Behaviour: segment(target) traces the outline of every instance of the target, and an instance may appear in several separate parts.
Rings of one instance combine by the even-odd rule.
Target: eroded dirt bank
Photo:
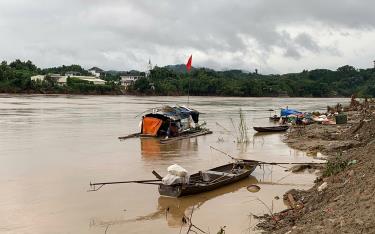
[[[306,191],[291,190],[284,195],[284,201],[292,208],[276,214],[263,216],[258,227],[268,233],[375,233],[375,110],[365,110],[348,112],[348,123],[341,125],[327,125],[315,124],[299,128],[292,128],[285,140],[291,147],[312,152],[321,152],[328,157],[328,163],[321,176],[317,178],[314,187]]]

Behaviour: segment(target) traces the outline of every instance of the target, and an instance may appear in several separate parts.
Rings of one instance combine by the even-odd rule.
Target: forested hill
[[[31,80],[31,76],[42,74],[44,75],[57,73],[60,74],[65,74],[68,72],[75,72],[81,75],[90,75],[90,73],[79,65],[64,66],[42,69],[37,67],[30,61],[23,62],[19,60],[8,63],[5,61],[1,62],[0,67],[0,93],[20,93],[53,94],[91,94],[95,95],[108,94],[122,94],[119,84],[118,85],[119,76],[109,74],[102,78],[107,81],[106,84],[96,85],[91,82],[72,78],[68,78],[67,84],[61,85],[51,79],[47,79],[42,81],[38,80]]]
[[[146,95],[187,95],[190,81],[190,95],[235,96],[248,96],[259,97],[263,96],[318,97],[348,97],[353,94],[362,97],[375,97],[375,69],[357,69],[348,65],[340,67],[336,70],[320,69],[280,75],[264,75],[244,72],[240,70],[217,71],[205,68],[192,68],[190,72],[186,72],[184,65],[172,65],[164,67],[156,67],[152,69],[149,77],[140,79],[127,89],[129,94]],[[104,85],[95,85],[85,82],[72,80],[64,86],[58,85],[50,81],[40,82],[31,81],[30,77],[39,74],[59,73],[63,74],[68,71],[74,71],[84,75],[88,74],[87,70],[78,65],[63,66],[44,69],[40,69],[30,61],[24,62],[17,60],[10,63],[3,61],[0,65],[0,92],[15,93],[64,93],[87,94],[121,94],[119,82],[120,74],[108,72],[101,78],[108,82]]]
[[[156,67],[152,70],[149,78],[140,79],[132,86],[130,91],[136,94],[165,95],[187,95],[190,79],[190,95],[243,96],[252,96],[256,97],[267,96],[277,97],[278,96],[303,97],[348,97],[353,94],[360,96],[375,97],[375,69],[357,69],[352,66],[347,65],[338,68],[336,71],[325,69],[318,69],[309,71],[305,70],[299,73],[294,73],[279,75],[264,75],[252,73],[247,73],[240,70],[216,71],[204,68],[196,68],[191,70],[191,72],[182,72],[181,65],[171,70],[171,66],[165,67]]]

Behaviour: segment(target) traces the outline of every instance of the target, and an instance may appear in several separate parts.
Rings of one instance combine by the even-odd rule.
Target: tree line
[[[127,94],[144,95],[185,95],[214,96],[274,97],[286,96],[293,97],[348,97],[354,94],[359,97],[375,97],[375,68],[361,69],[348,65],[340,67],[336,70],[323,69],[307,70],[297,73],[291,73],[279,75],[275,74],[266,75],[238,70],[217,71],[206,68],[194,68],[187,74],[184,65],[169,66],[163,67],[156,67],[151,70],[149,76],[139,79],[127,88]],[[0,93],[52,93],[83,94],[123,94],[119,81],[121,73],[113,71],[106,72],[101,78],[107,81],[105,85],[96,85],[91,82],[70,78],[65,85],[59,85],[53,80],[47,79],[43,81],[32,81],[30,77],[39,74],[51,74],[55,73],[64,74],[71,71],[80,73],[82,75],[89,75],[88,71],[78,65],[63,66],[43,69],[37,67],[30,61],[16,60],[10,63],[3,61],[0,65]]]
[[[119,83],[118,84],[119,77],[110,75],[106,78],[106,84],[100,85],[94,84],[91,82],[74,78],[68,78],[66,84],[62,85],[57,83],[56,80],[48,78],[48,74],[64,74],[67,72],[76,72],[82,75],[90,75],[90,73],[79,65],[64,66],[42,69],[37,67],[30,61],[23,62],[18,59],[8,64],[6,61],[1,62],[0,67],[0,93],[29,93],[52,94],[122,94],[121,89]],[[45,80],[31,80],[31,77],[38,74],[47,75]]]
[[[263,75],[255,73],[244,72],[240,70],[217,71],[205,68],[194,68],[189,73],[181,71],[181,64],[175,70],[173,66],[163,67],[155,67],[150,73],[150,77],[137,80],[130,88],[129,91],[135,94],[166,95],[188,95],[186,94],[204,96],[208,95],[223,96],[269,97],[278,97],[282,96],[297,97],[348,97],[354,94],[360,97],[375,97],[375,69],[371,68],[367,69],[357,69],[353,66],[347,65],[340,67],[336,70],[320,69],[310,70],[312,71],[304,70],[302,72],[277,75],[272,74],[268,75]]]

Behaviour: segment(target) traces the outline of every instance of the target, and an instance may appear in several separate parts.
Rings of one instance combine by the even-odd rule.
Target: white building
[[[120,83],[121,81],[121,85],[125,87],[125,88],[132,84],[139,79],[144,77],[145,76],[137,75],[124,75],[120,76],[121,78]]]
[[[69,77],[73,76],[77,76],[82,75],[78,72],[73,71],[69,71],[65,73],[65,76],[69,76]]]
[[[72,76],[72,78],[78,78],[78,79],[87,81],[92,82],[97,85],[101,85],[105,84],[106,81],[98,78],[94,76]]]
[[[60,76],[57,80],[56,82],[61,85],[65,85],[67,82],[67,80],[68,76]]]
[[[151,59],[149,59],[149,60],[145,74],[146,77],[149,77],[150,74],[152,69],[153,69],[153,66],[151,62]]]
[[[56,82],[60,84],[62,84],[66,83],[66,80],[68,76],[64,76],[59,74],[49,74],[45,77],[48,77],[46,78]]]
[[[97,67],[94,67],[88,70],[90,73],[96,77],[100,77],[100,75],[105,71]]]
[[[36,76],[32,76],[31,79],[31,80],[36,81],[40,80],[38,81],[44,81],[46,76],[44,75],[34,75]]]
[[[67,83],[67,79],[70,77],[75,78],[82,80],[89,81],[87,82],[92,82],[97,85],[100,85],[105,84],[105,81],[94,76],[66,76],[68,75],[63,76],[59,74],[50,74],[48,75],[38,75],[31,77],[31,80],[35,80],[34,81],[38,80],[43,81],[47,79],[54,81],[61,85],[63,85]]]
[[[38,81],[43,81],[47,80],[54,81],[61,84],[62,83],[66,83],[66,80],[67,76],[63,76],[59,74],[50,74],[46,75],[39,75],[33,76],[32,75],[31,80],[35,81],[40,80]]]

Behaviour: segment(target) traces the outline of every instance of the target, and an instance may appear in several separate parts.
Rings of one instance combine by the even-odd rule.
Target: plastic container
[[[347,114],[343,113],[341,113],[335,116],[336,122],[336,124],[346,124],[347,122]]]

